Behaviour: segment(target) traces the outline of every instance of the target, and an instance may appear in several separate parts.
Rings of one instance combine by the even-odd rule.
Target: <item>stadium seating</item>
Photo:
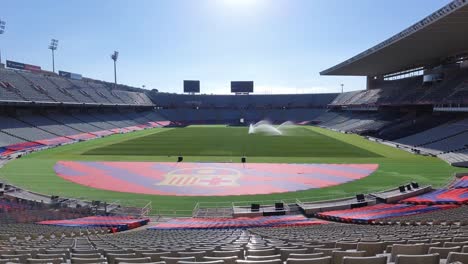
[[[465,226],[445,225],[388,225],[380,226],[336,224],[298,226],[292,225],[273,228],[269,225],[261,227],[244,229],[227,228],[219,229],[215,226],[210,226],[205,229],[180,229],[167,226],[163,229],[154,229],[106,234],[105,230],[91,226],[97,218],[84,223],[87,226],[73,227],[67,225],[80,223],[81,219],[74,222],[65,221],[63,226],[18,224],[0,225],[0,259],[18,259],[22,261],[29,259],[60,259],[59,263],[88,263],[94,261],[101,263],[120,263],[126,261],[133,263],[143,263],[163,261],[162,263],[176,263],[175,261],[187,261],[201,263],[218,260],[222,263],[266,263],[283,262],[296,264],[309,263],[362,263],[385,263],[386,258],[401,263],[417,263],[434,259],[451,260],[464,260],[467,253],[463,253],[468,242],[468,230]],[[269,216],[254,221],[271,221]],[[109,218],[105,224],[114,221]]]
[[[7,146],[12,145],[23,142],[23,140],[19,138],[13,136],[2,131],[1,133],[0,131],[0,146]]]
[[[457,180],[456,181],[452,186],[452,188],[458,189],[459,188],[468,188],[468,176],[463,176],[463,177]]]
[[[129,132],[162,125],[154,123],[165,119],[156,113],[152,112],[142,112],[128,111],[117,114],[110,112],[81,113],[73,114],[60,114],[56,113],[42,114],[35,114],[31,113],[14,116],[0,115],[0,156],[7,156],[17,152],[36,149],[48,146],[53,146],[83,140],[87,140],[116,133]]]
[[[270,120],[271,122],[279,124],[286,121],[300,122],[307,121],[316,121],[318,117],[326,111],[325,109],[316,108],[308,109],[271,109],[267,110],[257,109],[251,109],[248,111],[243,111],[239,109],[195,109],[181,108],[179,109],[161,109],[156,112],[163,116],[164,116],[169,120],[177,122],[181,122],[187,124],[238,124],[240,119],[243,118],[246,124],[255,123],[261,120]]]
[[[6,198],[4,197],[0,197],[0,225],[3,225],[19,223],[30,223],[38,221],[53,219],[65,219],[69,218],[86,216],[90,213],[88,209],[82,208],[66,208],[59,210],[50,209],[40,201],[36,201],[23,199],[19,199],[11,197]]]
[[[72,115],[69,115],[57,113],[49,113],[48,117],[53,120],[60,124],[63,124],[70,127],[71,128],[82,133],[85,132],[91,133],[92,132],[100,131],[104,128],[99,127],[83,121],[76,118]]]
[[[222,108],[255,109],[267,109],[300,108],[317,108],[325,106],[332,102],[336,95],[335,93],[323,94],[298,94],[276,95],[252,95],[244,96],[222,95],[200,95],[178,94],[155,92],[151,92],[149,95],[152,100],[158,106],[166,108],[172,108],[176,107],[181,108],[193,108],[197,107],[201,109],[206,108]]]
[[[53,134],[53,135],[60,136],[67,136],[74,135],[80,133],[80,131],[74,129],[68,126],[66,126],[62,125],[43,116],[39,115],[27,115],[19,117],[18,118],[19,120],[31,126],[36,127],[44,131],[46,131]]]
[[[447,152],[437,155],[440,158],[446,161],[451,164],[455,164],[466,163],[468,160],[468,148],[461,148],[463,149],[455,150]]]
[[[33,86],[31,81],[27,79],[22,75],[15,72],[16,71],[4,70],[0,70],[0,79],[1,81],[10,83],[18,91],[18,95],[22,98],[29,101],[45,102],[53,100],[48,96],[46,92]]]
[[[468,128],[468,119],[463,119],[461,120],[447,123],[433,128],[414,135],[399,139],[394,141],[404,144],[415,146],[423,146],[432,142],[436,142],[440,141],[445,138],[451,137],[466,131]]]
[[[462,223],[466,223],[468,218],[468,208],[464,205],[465,206],[455,207],[445,210],[437,210],[426,212],[423,214],[417,214],[405,216],[379,219],[377,222],[380,223],[414,223],[425,224],[432,223],[430,224],[449,223],[459,222]]]
[[[69,95],[58,89],[58,87],[51,81],[47,78],[38,74],[26,72],[18,72],[18,74],[20,74],[30,81],[32,84],[38,86],[43,89],[48,96],[53,100],[57,102],[61,102],[76,103],[77,101]]]
[[[109,228],[114,231],[123,231],[146,224],[149,220],[113,216],[89,217],[89,211],[75,209],[51,210],[0,199],[0,263],[8,258],[21,263],[138,263],[158,262],[167,264],[272,263],[306,264],[319,263],[385,263],[389,260],[398,263],[439,263],[439,259],[466,261],[468,234],[467,223],[468,179],[464,177],[452,183],[449,187],[404,200],[399,204],[381,204],[346,210],[321,212],[316,215],[323,219],[347,223],[374,224],[365,226],[336,223],[295,215],[232,219],[228,218],[196,218],[172,219],[152,225],[148,230],[107,234]],[[466,117],[458,114],[435,114],[428,112],[380,111],[387,106],[411,104],[430,104],[463,101],[467,92],[466,76],[459,75],[429,87],[422,87],[420,77],[382,84],[375,89],[338,94],[274,95],[185,95],[142,91],[136,88],[88,79],[76,80],[64,78],[48,73],[37,73],[0,69],[0,102],[6,104],[20,104],[25,107],[17,111],[6,109],[0,115],[0,157],[36,149],[161,126],[199,124],[239,124],[241,119],[247,124],[266,119],[277,124],[288,121],[304,124],[318,124],[323,127],[344,132],[374,136],[458,162],[468,161],[467,133],[468,125]],[[44,225],[25,224],[37,221]]]
[[[452,164],[468,164],[468,150],[466,138],[468,138],[468,126],[466,117],[452,114],[423,114],[416,116],[411,114],[371,112],[349,111],[334,111],[324,113],[313,120],[315,120],[322,127],[348,133],[356,133],[377,138],[391,141],[393,145],[405,148],[414,152],[426,154],[435,155],[444,160]]]
[[[294,215],[292,216],[274,216],[268,217],[246,218],[238,218],[234,219],[224,218],[213,218],[205,219],[201,218],[185,219],[174,219],[165,223],[159,224],[153,227],[153,229],[213,229],[236,228],[266,227],[291,226],[299,226],[324,224],[323,221],[310,220],[301,215]]]
[[[396,204],[378,204],[380,205],[368,206],[359,208],[319,213],[316,215],[321,218],[336,221],[352,223],[369,223],[382,218],[386,218],[399,217],[418,214],[422,214],[434,211],[456,208],[458,206],[450,205],[438,205],[434,206],[418,205]]]
[[[18,71],[6,69],[0,69],[0,103],[25,103],[26,107],[43,104],[45,110],[37,111],[33,108],[17,113],[10,111],[0,113],[0,156],[7,156],[16,152],[69,143],[81,140],[87,140],[116,133],[128,132],[156,126],[156,124],[150,122],[167,120],[158,114],[131,110],[127,111],[124,107],[117,115],[115,111],[99,112],[77,112],[71,108],[77,105],[105,105],[118,106],[122,105],[145,106],[154,105],[148,96],[135,88],[119,85],[114,89],[113,85],[88,79],[84,80],[73,80],[46,73],[36,73],[25,71]],[[47,109],[46,105],[56,105],[59,104],[70,105],[70,113],[59,112],[55,109]]]
[[[50,220],[38,222],[38,224],[46,225],[63,226],[71,226],[87,228],[88,227],[103,227],[113,229],[116,231],[123,231],[136,228],[145,225],[150,221],[146,218],[141,218],[114,216],[90,216],[88,217],[79,218],[75,219],[57,220]]]
[[[92,80],[87,81],[67,79],[61,77],[23,71],[17,71],[0,69],[0,88],[2,92],[0,95],[0,101],[24,101],[40,103],[54,103],[77,104],[88,103],[86,104],[107,105],[153,105],[152,101],[143,93],[130,90],[136,88],[129,88],[119,85],[118,90],[112,91],[112,86],[106,86],[104,83]]]
[[[433,191],[429,193],[414,197],[409,198],[401,201],[405,203],[420,204],[430,204],[428,205],[437,204],[463,204],[468,203],[468,188],[457,188],[453,189],[441,189]]]
[[[443,219],[447,223],[452,223],[457,220],[460,223],[465,223],[466,209],[467,207],[463,205],[468,203],[467,176],[461,176],[457,178],[446,188],[435,190],[419,195],[400,200],[398,204],[384,203],[349,209],[320,212],[316,213],[317,217],[328,220],[341,222],[365,224],[366,223],[379,223],[383,224],[392,222],[407,221],[428,223],[430,220],[434,223],[440,223]]]
[[[422,76],[415,77],[379,83],[378,86],[370,90],[354,91],[343,93],[337,96],[330,104],[332,106],[344,106],[369,105],[373,106],[384,105],[397,105],[420,104],[434,104],[467,103],[467,90],[466,69],[462,69],[456,73],[450,74],[442,81],[434,84],[429,87],[423,86]]]
[[[458,134],[449,136],[432,143],[425,144],[419,147],[421,149],[425,149],[434,150],[438,153],[440,153],[458,149],[463,148],[465,148],[467,141],[468,136],[468,132],[463,132]]]

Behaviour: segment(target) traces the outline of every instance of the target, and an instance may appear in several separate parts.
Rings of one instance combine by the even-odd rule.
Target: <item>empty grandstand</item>
[[[0,67],[0,263],[58,263],[259,264],[305,264],[468,263],[468,36],[465,32],[468,24],[468,1],[455,0],[434,13],[385,41],[321,73],[322,75],[363,76],[367,78],[367,89],[341,93],[303,94],[253,94],[231,95],[181,94],[162,92],[91,79],[65,72],[58,74],[33,68]],[[119,53],[113,53],[114,67]]]
[[[466,18],[465,14],[467,7],[465,1],[454,1],[400,33],[344,62],[322,72],[321,75],[342,75],[367,76],[367,90],[339,94],[329,106],[338,116],[322,124],[322,126],[348,132],[352,132],[393,141],[395,146],[403,146],[414,152],[438,156],[452,164],[465,165],[468,140],[466,122],[466,106],[468,102],[466,95],[467,70],[466,63],[466,48],[467,40],[453,30],[452,23],[457,23],[457,29],[464,27]],[[400,60],[390,59],[398,54],[402,55]],[[426,39],[431,39],[431,45],[422,44]],[[410,49],[418,50],[409,54],[403,52]],[[434,35],[431,30],[438,27],[438,33]],[[453,45],[445,45],[447,40]],[[415,48],[424,46],[425,49]]]

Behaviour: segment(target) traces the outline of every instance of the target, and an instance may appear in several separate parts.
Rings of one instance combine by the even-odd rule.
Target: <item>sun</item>
[[[233,6],[250,6],[254,5],[259,1],[257,0],[222,0],[224,1],[226,5]]]

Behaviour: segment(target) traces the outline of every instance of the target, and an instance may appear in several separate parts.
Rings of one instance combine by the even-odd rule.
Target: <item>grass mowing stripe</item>
[[[256,134],[248,134],[248,128],[242,127],[190,127],[175,129],[166,133],[154,134],[91,150],[84,155],[111,155],[115,153],[122,155],[145,155],[168,156],[182,155],[195,156],[241,156],[246,155],[250,157],[378,157],[379,155],[365,149],[329,137],[303,127],[288,129],[288,136],[268,136]]]
[[[79,185],[66,181],[55,175],[53,167],[58,160],[109,161],[175,161],[175,157],[164,155],[120,155],[116,152],[105,155],[81,155],[83,153],[106,146],[128,142],[148,136],[155,136],[170,135],[179,129],[158,128],[126,134],[120,134],[98,139],[60,147],[30,154],[20,159],[9,162],[0,171],[0,177],[8,182],[37,192],[62,196],[84,198],[91,200],[113,201],[118,200],[127,205],[141,206],[143,200],[153,202],[153,208],[184,210],[187,215],[197,202],[219,202],[292,199],[306,197],[314,197],[318,198],[322,197],[350,195],[367,190],[398,186],[404,182],[416,181],[422,184],[431,184],[435,186],[443,186],[454,173],[464,169],[452,167],[446,163],[436,158],[415,155],[374,142],[369,141],[359,136],[339,133],[315,127],[307,127],[310,137],[322,138],[334,143],[328,146],[333,148],[337,156],[304,156],[300,157],[288,156],[258,156],[248,157],[248,162],[297,163],[377,163],[380,167],[376,172],[367,178],[342,185],[328,188],[278,194],[246,196],[206,197],[183,197],[142,195],[107,191],[95,189]],[[379,154],[371,157],[349,155],[345,156],[339,153],[342,142],[360,148],[369,152]],[[184,161],[227,161],[240,162],[239,156],[194,156],[184,156]],[[295,146],[303,148],[303,143]],[[217,132],[211,135],[217,137]],[[161,133],[163,130],[170,133]],[[216,147],[222,149],[222,145]],[[321,148],[324,152],[328,150]]]

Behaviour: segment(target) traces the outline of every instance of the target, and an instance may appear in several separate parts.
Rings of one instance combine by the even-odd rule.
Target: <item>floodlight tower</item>
[[[119,53],[118,51],[114,51],[114,52],[111,56],[111,58],[114,62],[114,89],[116,88],[117,84],[117,77],[116,66],[116,62],[118,58]]]
[[[1,20],[0,18],[0,35],[4,33],[5,32],[5,28],[6,22]],[[0,52],[0,65],[2,61],[1,58],[1,50]]]
[[[50,44],[48,48],[51,50],[52,54],[52,61],[53,71],[55,74],[55,64],[54,53],[56,49],[57,51],[58,45],[58,40],[54,39],[51,39],[51,40]]]
[[[344,89],[344,84],[341,84],[341,93],[343,93]]]

